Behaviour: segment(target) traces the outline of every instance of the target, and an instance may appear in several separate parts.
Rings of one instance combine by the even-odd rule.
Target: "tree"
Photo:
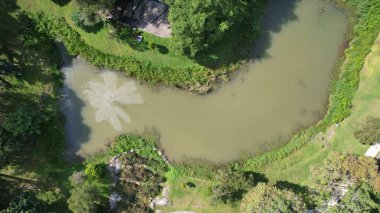
[[[246,194],[243,199],[240,206],[241,212],[245,213],[258,212],[306,212],[306,206],[301,197],[298,196],[292,192],[287,190],[281,190],[273,186],[268,185],[263,183],[259,183],[259,184]]]
[[[39,134],[41,132],[41,128],[43,120],[43,118],[36,110],[25,107],[21,107],[21,108],[16,111],[17,112],[10,113],[6,115],[4,121],[1,126],[2,126],[2,128],[10,133],[15,137],[24,137],[35,134]]]
[[[215,42],[220,41],[224,34],[230,27],[236,23],[241,16],[240,12],[244,10],[247,0],[177,0],[170,3],[171,5],[169,16],[169,20],[171,24],[172,34],[171,44],[170,45],[172,50],[178,54],[187,55],[193,57],[199,52],[203,51],[212,46]]]
[[[12,113],[6,114],[4,118],[0,124],[0,167],[2,167],[9,159],[11,155],[15,152],[19,151],[28,137],[32,135],[36,135],[40,134],[43,119],[36,110],[25,108],[27,107],[21,107],[20,109]]]
[[[328,194],[330,194],[338,184],[344,182],[348,182],[352,184],[357,184],[361,182],[366,182],[370,184],[374,184],[376,179],[380,176],[378,172],[378,167],[375,160],[368,157],[351,154],[346,154],[332,153],[325,161],[322,165],[319,165],[312,167],[312,181],[317,189]]]
[[[380,174],[378,171],[378,167],[375,160],[368,157],[351,154],[344,154],[332,153],[324,162],[322,165],[317,165],[312,168],[312,183],[316,189],[321,193],[317,198],[322,201],[319,205],[325,203],[327,197],[331,196],[334,191],[342,191],[342,187],[348,188],[349,190],[333,210],[339,212],[343,211],[355,212],[359,209],[365,210],[364,206],[366,206],[370,209],[376,209],[379,204],[380,197],[379,188]]]
[[[0,212],[7,213],[18,213],[22,212],[29,213],[36,213],[45,212],[46,204],[45,204],[36,198],[35,194],[34,194],[30,192],[25,192],[23,193],[12,200],[8,208]]]
[[[354,134],[355,138],[359,140],[361,143],[366,144],[372,144],[376,142],[380,141],[380,118],[371,117],[367,117],[365,124],[358,130],[354,132]]]
[[[363,183],[358,186],[351,187],[351,188],[342,199],[339,204],[332,208],[331,211],[336,212],[380,212],[380,198],[379,194],[374,193],[374,192],[371,186],[365,183]]]
[[[100,193],[96,187],[92,185],[88,184],[84,184],[80,185],[76,185],[72,186],[75,187],[70,191],[71,195],[67,201],[70,210],[74,212],[75,213],[91,213],[96,212],[96,210],[99,206],[101,202],[101,198]]]
[[[72,19],[77,26],[83,28],[90,27],[95,25],[101,21],[100,17],[98,12],[101,10],[109,10],[113,8],[115,1],[116,0],[76,0],[76,3],[79,5],[80,9],[79,11],[72,14]]]
[[[219,200],[225,203],[231,202],[235,202],[241,200],[244,194],[251,188],[256,185],[257,181],[254,173],[250,172],[237,171],[233,170],[228,170],[226,171],[222,171],[217,178],[218,184],[212,188],[212,194],[213,192],[212,198],[213,202],[219,201]]]

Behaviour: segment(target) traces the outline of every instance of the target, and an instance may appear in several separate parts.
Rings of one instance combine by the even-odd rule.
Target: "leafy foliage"
[[[0,124],[0,166],[3,166],[8,160],[11,155],[15,152],[19,151],[22,147],[26,141],[28,137],[40,134],[43,120],[38,111],[33,109],[29,109],[25,107],[21,107],[20,109],[12,113],[6,114],[4,119]]]
[[[149,167],[145,166],[149,164],[149,160],[145,158],[140,156],[136,153],[132,152],[133,153],[124,153],[121,157],[122,167],[118,185],[116,189],[118,190],[123,197],[121,205],[118,207],[128,212],[151,212],[149,205],[152,199],[159,194],[161,190],[160,183],[164,181],[163,177],[159,174],[149,169]]]
[[[206,50],[221,39],[227,30],[228,30],[235,24],[248,17],[244,15],[250,7],[252,7],[252,1],[246,0],[209,0],[203,1],[195,0],[178,0],[171,3],[169,18],[171,25],[173,37],[171,43],[171,49],[180,54],[188,55],[194,57],[199,52]]]
[[[234,22],[237,16],[237,9],[233,1],[208,0],[204,1],[177,0],[171,7],[169,17],[173,34],[173,38],[171,48],[175,51],[181,54],[186,54],[194,57],[196,53],[205,49],[216,41],[220,40],[223,34]]]
[[[370,117],[368,117],[365,124],[358,130],[354,132],[354,134],[355,138],[359,140],[361,143],[366,144],[372,144],[376,142],[380,141],[380,118]]]
[[[298,196],[292,192],[284,189],[282,191],[274,186],[271,186],[263,183],[259,183],[259,184],[246,194],[242,200],[240,208],[242,213],[259,212],[306,212],[306,206],[301,197]]]
[[[35,194],[30,192],[25,192],[18,196],[10,203],[8,208],[4,210],[0,211],[2,213],[18,213],[22,212],[29,213],[36,213],[45,212],[46,208],[46,205],[42,202],[36,198]]]
[[[365,57],[370,51],[373,43],[380,29],[380,19],[377,17],[380,12],[380,1],[364,0],[336,0],[338,5],[346,9],[351,17],[355,20],[355,25],[353,33],[353,38],[350,43],[350,47],[345,50],[346,59],[342,65],[339,80],[335,84],[333,93],[330,98],[330,107],[325,122],[337,123],[341,121],[349,115],[351,110],[353,97],[358,87],[359,81],[359,73],[363,66]]]
[[[95,185],[87,184],[84,184],[80,185],[74,185],[74,188],[70,191],[71,195],[67,202],[70,210],[75,213],[91,213],[96,212],[96,210],[99,206],[102,200],[99,192]]]
[[[106,171],[106,165],[103,163],[97,163],[91,162],[87,164],[84,172],[85,172],[86,175],[93,179],[97,179],[101,178],[105,175]]]
[[[357,209],[368,209],[370,213],[371,211],[377,208],[380,199],[379,186],[380,174],[378,171],[378,167],[374,159],[363,156],[359,156],[351,154],[342,154],[332,153],[325,161],[322,165],[317,165],[312,168],[312,183],[315,189],[316,188],[320,195],[316,197],[316,199],[325,200],[330,197],[335,190],[339,190],[343,183],[349,186],[349,190],[335,209],[335,211],[339,212],[344,209],[350,212],[356,212]],[[318,204],[322,206],[323,202]]]
[[[258,181],[255,176],[253,172],[247,172],[232,170],[228,170],[226,171],[221,171],[217,179],[218,183],[215,187],[212,188],[212,198],[213,202],[220,201],[227,203],[232,203],[241,200],[244,194],[248,191],[254,186],[255,186]]]
[[[118,137],[112,147],[112,153],[119,154],[125,152],[132,151],[136,153],[140,156],[147,159],[145,164],[153,171],[162,174],[168,170],[168,164],[164,161],[162,156],[161,156],[156,148],[156,143],[152,139],[148,139],[135,135],[129,134],[131,135],[122,135]]]
[[[334,212],[380,212],[380,195],[376,195],[373,190],[372,187],[365,183],[363,183],[358,186],[356,186],[352,187],[342,199],[339,204],[332,208],[331,211]]]
[[[350,154],[344,154],[332,153],[325,161],[323,165],[319,165],[312,167],[312,178],[314,185],[322,191],[330,193],[338,183],[348,181],[352,183],[366,182],[371,183],[378,177],[380,176],[378,172],[378,167],[375,160],[371,158],[363,156],[359,156]]]
[[[23,137],[34,134],[39,134],[41,131],[41,125],[43,121],[43,117],[39,114],[39,112],[33,109],[23,107],[16,111],[17,112],[7,114],[2,124],[2,128],[7,131],[11,133],[14,137]]]

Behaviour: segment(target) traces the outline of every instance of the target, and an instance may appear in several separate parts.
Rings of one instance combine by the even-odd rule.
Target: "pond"
[[[255,153],[272,148],[280,143],[279,138],[287,138],[301,127],[316,123],[324,113],[328,99],[328,92],[333,69],[345,37],[345,30],[347,22],[345,15],[332,4],[317,0],[279,0],[271,2],[264,18],[265,28],[255,46],[251,62],[237,75],[235,79],[209,94],[201,96],[192,95],[185,91],[170,88],[154,91],[117,73],[105,70],[100,70],[78,58],[71,61],[67,61],[63,69],[66,79],[62,92],[65,97],[62,101],[62,109],[66,117],[66,130],[70,153],[86,154],[94,152],[104,147],[106,143],[121,133],[140,131],[147,127],[155,127],[161,133],[161,145],[170,160],[178,160],[184,157],[200,157],[215,161],[224,161],[237,158],[244,152]]]

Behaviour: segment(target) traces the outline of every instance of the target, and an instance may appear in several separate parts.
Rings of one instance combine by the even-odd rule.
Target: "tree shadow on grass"
[[[88,26],[84,25],[79,28],[83,29],[85,32],[89,33],[93,33],[93,34],[97,33],[102,30],[102,29],[105,25],[103,21],[100,21],[98,22],[92,26]]]
[[[246,30],[241,30],[251,26],[245,26],[248,24],[243,22],[242,26],[237,26],[233,27],[226,33],[221,41],[216,44],[208,51],[204,53],[197,54],[195,58],[196,62],[204,66],[211,68],[217,68],[234,64],[241,60],[257,59],[262,60],[260,59],[271,58],[267,51],[272,45],[272,34],[281,32],[282,28],[290,22],[299,20],[294,12],[300,0],[269,0],[269,2],[265,12],[262,18],[262,27],[257,39],[253,38],[253,42],[247,39]],[[256,35],[250,35],[254,37]]]
[[[284,190],[284,189],[287,190],[291,191],[296,194],[302,197],[304,200],[307,206],[311,208],[314,207],[314,203],[311,196],[313,193],[314,192],[310,191],[309,187],[305,186],[302,186],[298,184],[293,183],[286,181],[277,181],[275,185],[278,188]]]
[[[157,43],[156,47],[159,53],[160,52],[162,54],[168,54],[169,53],[169,49],[166,47],[162,45],[158,45]]]
[[[70,0],[52,0],[53,2],[61,7],[65,6],[66,5],[72,1]]]

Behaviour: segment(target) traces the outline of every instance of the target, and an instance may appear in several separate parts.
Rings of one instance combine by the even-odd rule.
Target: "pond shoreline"
[[[328,76],[332,74],[328,68],[333,62],[331,55],[335,55],[336,43],[341,41],[341,29],[331,42],[325,45],[332,52],[322,57],[315,56],[307,59],[307,63],[298,63],[297,58],[288,56],[280,47],[289,40],[292,45],[293,32],[302,32],[315,23],[328,27],[330,34],[335,32],[334,27],[327,24],[332,17],[338,16],[338,20],[335,24],[342,23],[343,17],[341,13],[336,13],[335,9],[330,5],[331,13],[322,17],[322,23],[316,9],[312,20],[299,23],[291,17],[291,30],[283,23],[268,26],[258,42],[257,53],[274,55],[274,59],[268,57],[257,59],[246,65],[249,70],[244,73],[237,71],[234,79],[222,88],[204,96],[190,96],[184,90],[164,88],[157,92],[151,90],[143,85],[138,87],[147,104],[135,108],[131,107],[122,109],[131,112],[132,123],[124,126],[125,130],[138,130],[147,125],[157,127],[162,135],[162,146],[170,160],[178,162],[179,156],[198,157],[205,157],[210,160],[219,161],[235,160],[241,156],[241,150],[251,150],[257,155],[284,145],[292,135],[320,120],[320,108],[326,105],[319,102],[327,99]],[[90,80],[100,78],[96,75],[100,70],[91,65],[80,60],[75,60],[71,68],[74,87],[70,93],[79,104],[75,111],[86,110],[74,117],[79,120],[67,126],[76,126],[72,132],[82,128],[84,133],[73,138],[83,138],[77,147],[84,147],[85,153],[101,148],[100,143],[94,144],[85,142],[91,140],[103,141],[107,136],[116,137],[118,133],[106,126],[107,122],[99,124],[102,129],[92,129],[94,121],[93,115],[94,110],[88,107],[82,93],[82,85]],[[327,34],[314,29],[311,36],[300,35],[298,39],[307,38],[306,43],[299,47],[301,54],[306,54],[323,51],[323,41],[320,48],[315,49],[313,41],[321,37],[325,39]],[[317,4],[304,1],[302,8],[296,10],[298,14],[307,6],[312,12]],[[273,36],[275,44],[273,48],[269,48],[266,39]],[[282,69],[288,62],[292,66],[300,66],[296,69]],[[284,25],[284,32],[277,33],[277,27]],[[120,75],[119,79],[122,83],[128,80]],[[210,153],[207,146],[217,147]],[[236,140],[241,141],[233,146],[231,141]],[[294,5],[287,9],[292,12],[296,6]],[[288,13],[276,18],[289,17]],[[317,62],[327,59],[322,65]],[[220,119],[228,122],[215,122]],[[102,73],[110,72],[103,69]],[[244,155],[252,156],[251,152]],[[305,11],[299,15],[305,16]],[[277,76],[282,76],[277,79],[272,79]],[[277,4],[276,8],[282,5]],[[284,64],[279,66],[275,64]]]

